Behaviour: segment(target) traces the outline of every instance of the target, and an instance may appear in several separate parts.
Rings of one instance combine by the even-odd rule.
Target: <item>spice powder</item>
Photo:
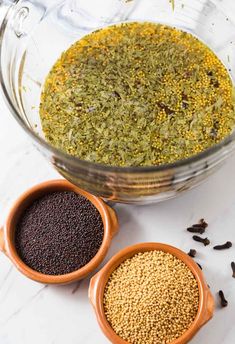
[[[232,132],[235,122],[235,105],[232,81],[224,65],[208,47],[190,34],[168,26],[146,22],[142,23],[133,22],[111,26],[91,33],[75,43],[65,52],[55,64],[47,77],[41,97],[40,112],[43,131],[48,142],[69,154],[88,161],[117,166],[148,166],[174,162],[178,160],[190,157],[206,149],[219,142]]]

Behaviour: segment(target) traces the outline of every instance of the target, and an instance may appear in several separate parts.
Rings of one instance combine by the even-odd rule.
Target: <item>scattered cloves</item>
[[[196,235],[193,236],[193,240],[195,240],[196,241],[204,244],[204,246],[206,246],[210,244],[210,240],[207,238],[202,238]]]
[[[232,277],[235,278],[235,262],[231,262],[231,265],[233,273]]]
[[[188,253],[189,256],[193,258],[196,256],[197,252],[195,249],[190,249],[190,251]]]
[[[201,219],[198,224],[195,224],[187,228],[187,232],[188,231],[192,233],[197,233],[202,234],[206,231],[205,230],[208,226],[208,225],[205,221],[204,219]]]
[[[232,243],[229,241],[228,240],[225,244],[221,245],[214,246],[214,249],[217,250],[221,250],[228,249],[232,247]]]
[[[224,294],[222,290],[219,291],[219,296],[221,300],[221,307],[227,307],[228,303],[228,302],[225,298]]]

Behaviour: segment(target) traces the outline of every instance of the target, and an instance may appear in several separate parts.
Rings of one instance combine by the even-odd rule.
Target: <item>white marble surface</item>
[[[223,289],[229,302],[229,307],[225,309],[218,308],[218,299],[214,318],[200,332],[192,341],[192,344],[206,343],[221,344],[233,344],[235,337],[235,280],[231,276],[230,262],[235,259],[235,156],[225,164],[223,168],[200,187],[183,195],[179,198],[160,204],[148,206],[116,206],[120,221],[120,231],[114,240],[106,261],[116,252],[127,245],[145,241],[157,241],[172,244],[186,251],[193,247],[199,251],[197,260],[203,266],[203,270],[214,295],[219,289]],[[81,283],[67,286],[47,286],[38,284],[21,275],[6,257],[0,252],[0,344],[103,344],[108,343],[99,328],[87,296],[89,279],[83,280]],[[2,224],[13,200],[29,187],[41,181],[59,176],[34,148],[24,133],[9,113],[1,98],[0,101],[0,159],[1,163],[0,174],[0,220]],[[191,236],[185,231],[186,227],[203,217],[209,222],[208,235],[213,244],[222,243],[227,240],[234,241],[234,247],[227,252],[219,252],[213,251],[212,246],[204,247],[192,241]]]

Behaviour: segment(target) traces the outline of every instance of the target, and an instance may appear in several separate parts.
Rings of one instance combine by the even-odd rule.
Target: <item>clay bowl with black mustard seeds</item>
[[[142,253],[152,251],[161,251],[165,253],[168,253],[177,258],[187,266],[195,278],[197,283],[199,295],[198,304],[198,310],[194,319],[189,328],[178,338],[169,343],[172,344],[183,344],[188,343],[199,330],[204,325],[213,317],[214,309],[214,300],[212,295],[205,280],[202,272],[192,258],[182,251],[172,246],[160,243],[142,243],[127,247],[122,250],[112,257],[110,261],[91,279],[89,289],[89,299],[94,308],[99,325],[105,336],[114,344],[129,344],[128,342],[117,335],[106,318],[104,306],[104,296],[107,284],[111,275],[123,262],[139,253]]]
[[[12,207],[9,213],[4,226],[0,230],[0,250],[7,255],[20,272],[29,278],[38,282],[48,284],[65,284],[74,282],[85,277],[98,267],[106,255],[112,240],[118,229],[118,221],[114,210],[107,205],[102,199],[92,195],[64,180],[52,180],[37,185],[30,189],[20,196]],[[17,225],[27,208],[31,206],[33,202],[48,194],[63,191],[70,191],[82,196],[93,204],[101,216],[103,224],[103,239],[101,245],[96,254],[86,265],[72,272],[60,275],[52,275],[41,273],[29,267],[20,257],[16,248],[15,241],[15,234]]]

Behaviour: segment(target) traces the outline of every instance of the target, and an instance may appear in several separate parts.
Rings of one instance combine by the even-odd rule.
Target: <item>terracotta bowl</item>
[[[40,184],[28,190],[17,200],[11,209],[5,223],[4,227],[0,229],[0,250],[6,254],[17,268],[26,276],[38,282],[49,284],[64,284],[73,282],[81,279],[85,277],[94,270],[95,270],[102,261],[107,253],[113,237],[116,233],[118,229],[118,223],[116,215],[113,209],[106,204],[98,197],[94,196],[64,180],[52,180]],[[56,191],[72,191],[85,197],[95,206],[101,215],[104,226],[104,235],[102,244],[96,255],[92,258],[90,262],[81,268],[73,272],[62,275],[48,275],[40,273],[32,269],[25,264],[18,255],[15,247],[14,238],[16,225],[21,215],[28,206],[35,200],[43,196],[44,195]]]
[[[212,318],[214,310],[214,300],[205,280],[202,271],[194,261],[186,254],[182,251],[174,247],[159,243],[143,243],[128,247],[120,251],[91,279],[89,289],[89,297],[95,311],[98,322],[105,336],[114,344],[128,344],[128,342],[119,337],[114,331],[106,319],[103,306],[103,296],[105,287],[111,273],[124,261],[137,253],[154,250],[159,250],[170,253],[178,258],[188,266],[196,278],[198,285],[200,298],[199,303],[199,307],[197,315],[191,327],[180,337],[176,340],[172,341],[171,344],[181,344],[188,343],[201,327]]]

